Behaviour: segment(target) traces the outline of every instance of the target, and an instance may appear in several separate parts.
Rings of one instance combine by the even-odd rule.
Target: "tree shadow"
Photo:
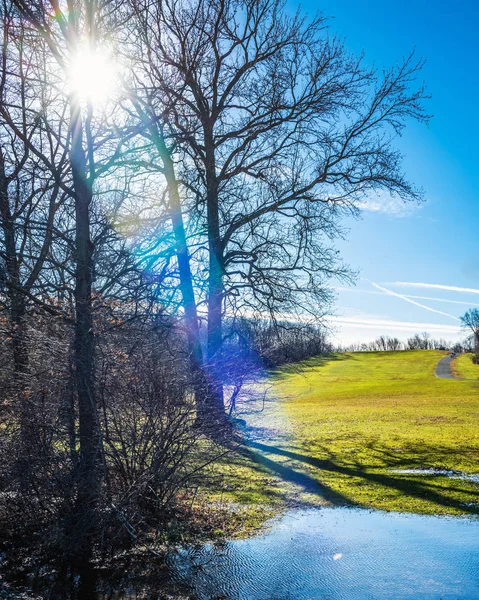
[[[295,363],[284,365],[276,369],[272,369],[267,372],[267,375],[273,377],[277,380],[280,380],[287,377],[292,374],[301,374],[313,369],[320,367],[323,367],[332,362],[339,362],[349,360],[358,360],[354,355],[346,353],[329,353],[306,359],[298,363]]]
[[[287,481],[301,485],[305,491],[315,494],[334,505],[355,505],[353,501],[342,493],[336,492],[313,476],[308,475],[289,466],[284,465],[266,457],[265,454],[284,457],[312,467],[319,472],[323,471],[341,474],[353,478],[360,478],[366,481],[399,491],[403,494],[434,503],[439,507],[452,508],[473,515],[479,514],[479,506],[469,506],[458,500],[442,494],[430,483],[418,480],[417,476],[407,477],[403,475],[398,475],[368,472],[359,462],[352,466],[341,464],[331,458],[321,459],[278,447],[254,441],[249,441],[247,450],[252,458],[272,471]],[[478,496],[479,492],[466,490],[469,495]]]
[[[255,463],[265,468],[279,477],[284,481],[302,487],[305,492],[314,494],[328,502],[335,505],[354,505],[351,499],[341,493],[334,490],[325,484],[313,477],[303,472],[295,470],[293,468],[271,459],[258,452],[255,451],[248,447],[241,448],[241,453]]]

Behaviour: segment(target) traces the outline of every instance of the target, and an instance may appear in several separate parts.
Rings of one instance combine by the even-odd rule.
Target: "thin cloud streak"
[[[475,301],[468,302],[448,299],[442,298],[422,296],[418,295],[404,294],[405,297],[409,298],[427,300],[447,303],[464,305],[469,306],[479,306],[479,303],[476,304]],[[343,286],[335,286],[334,289],[338,291],[350,292],[363,294],[380,295],[388,295],[380,291],[366,290],[355,288],[354,287],[350,288]]]
[[[411,295],[407,294],[406,296],[409,298],[413,298],[426,300],[442,302],[470,306],[478,306],[478,304],[474,304],[474,302],[469,302],[453,300],[440,298],[430,297],[421,296],[415,295]]]
[[[391,295],[401,299],[407,302],[422,308],[429,311],[446,316],[460,322],[458,318],[445,312],[434,309],[428,306],[422,304],[412,299],[411,299],[404,295],[390,290],[379,285],[371,281],[370,282],[373,286],[389,295]]]
[[[387,284],[389,285],[407,287],[415,287],[431,289],[439,289],[443,290],[461,292],[466,293],[479,294],[479,289],[445,285],[439,284],[432,284],[420,282],[392,282]]]
[[[392,328],[404,330],[423,331],[442,332],[447,333],[460,334],[461,330],[459,326],[449,325],[443,325],[431,323],[412,322],[382,319],[372,318],[332,316],[329,320],[341,325],[354,325],[358,327],[371,329],[386,328]]]
[[[405,217],[410,216],[422,208],[420,204],[416,202],[404,201],[400,197],[391,195],[386,192],[373,194],[362,200],[358,203],[359,208],[362,210],[375,213],[380,213],[395,217]]]

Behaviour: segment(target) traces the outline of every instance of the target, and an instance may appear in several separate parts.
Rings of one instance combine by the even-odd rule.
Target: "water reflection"
[[[199,600],[221,597],[230,599],[267,600],[345,599],[349,600],[370,598],[395,599],[479,599],[479,520],[396,514],[356,509],[336,508],[290,512],[265,535],[247,540],[230,542],[220,549],[207,545],[194,556],[186,550],[168,559],[176,581],[189,582]]]
[[[398,514],[347,508],[294,510],[274,522],[268,532],[250,539],[179,549],[169,554],[164,565],[155,560],[125,563],[121,569],[103,570],[66,571],[54,580],[44,576],[36,579],[35,590],[42,598],[64,600],[170,599],[289,600],[324,599],[335,600],[394,599],[475,600],[479,599],[479,520]]]

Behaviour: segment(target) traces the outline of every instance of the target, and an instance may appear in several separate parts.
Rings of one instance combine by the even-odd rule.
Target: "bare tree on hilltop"
[[[461,318],[461,322],[462,326],[465,330],[469,331],[473,340],[475,357],[474,355],[474,362],[479,365],[479,309],[473,308],[467,311]]]

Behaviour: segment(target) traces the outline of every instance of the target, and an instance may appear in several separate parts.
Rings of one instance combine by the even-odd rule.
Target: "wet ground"
[[[479,596],[479,520],[473,519],[411,515],[347,508],[321,508],[301,511],[292,511],[276,522],[266,534],[246,540],[229,542],[221,546],[206,546],[199,550],[184,550],[168,559],[172,577],[176,582],[187,584],[197,599],[227,598],[233,600],[297,600],[318,599],[341,600],[392,599],[477,600]]]
[[[250,539],[178,549],[169,553],[165,563],[141,559],[141,565],[132,563],[114,571],[101,570],[80,575],[72,574],[62,580],[44,575],[15,590],[30,589],[33,595],[0,595],[0,598],[29,598],[55,600],[330,600],[479,600],[479,519],[427,516],[338,507],[328,508],[295,509],[272,521],[268,531]]]
[[[459,471],[439,468],[411,468],[407,469],[392,469],[388,472],[393,473],[407,475],[415,475],[423,477],[425,476],[432,477],[446,477],[466,481],[470,481],[475,483],[479,483],[479,474],[470,474]]]
[[[334,508],[321,507],[291,510],[280,518],[275,519],[265,533],[248,539],[180,549],[167,555],[166,568],[154,562],[142,563],[140,571],[126,567],[119,573],[96,573],[94,578],[86,578],[81,592],[77,578],[68,591],[63,583],[48,584],[48,593],[42,593],[42,580],[35,587],[36,598],[80,600],[154,600],[363,600],[479,600],[479,518],[442,517],[393,513],[338,506]],[[324,494],[324,489],[317,490],[318,482],[306,473],[296,472],[291,461],[301,456],[280,449],[291,434],[283,415],[276,411],[269,411],[267,402],[264,410],[258,417],[258,426],[251,428],[249,448],[263,453],[263,462],[290,484],[304,490]],[[391,469],[399,475],[442,477],[478,482],[479,475],[439,468],[429,469]],[[277,462],[269,458],[271,454],[280,456]],[[447,360],[443,368],[450,373],[450,366]],[[282,455],[288,460],[284,463],[279,462]]]

